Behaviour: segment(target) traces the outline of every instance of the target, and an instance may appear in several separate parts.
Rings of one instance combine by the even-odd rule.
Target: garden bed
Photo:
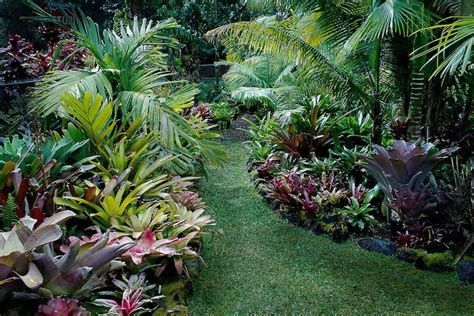
[[[380,253],[413,263],[419,269],[440,272],[460,271],[458,275],[461,281],[471,284],[470,267],[471,257],[465,252],[463,261],[456,257],[467,243],[469,223],[461,224],[446,217],[446,223],[438,222],[436,218],[441,212],[457,207],[444,199],[446,192],[439,191],[430,201],[437,201],[428,205],[426,199],[430,193],[412,193],[401,200],[399,206],[386,207],[387,203],[394,203],[384,199],[377,185],[371,190],[364,189],[361,185],[357,186],[350,180],[348,185],[343,183],[348,179],[337,170],[316,172],[308,168],[309,163],[280,152],[276,152],[268,157],[265,162],[257,162],[251,159],[248,164],[248,170],[264,200],[271,204],[273,210],[283,217],[291,224],[307,228],[315,233],[329,235],[335,242],[343,242],[349,239],[354,240],[361,248]],[[415,148],[419,145],[396,141],[395,148]],[[360,179],[363,169],[355,165],[350,174]],[[385,208],[385,212],[391,212],[391,221],[387,222],[386,214],[382,216],[381,208]],[[249,143],[253,155],[258,153],[259,147],[253,147],[252,139]],[[408,211],[414,212],[411,219],[404,218]],[[464,214],[469,214],[468,207]],[[393,220],[394,214],[399,219]],[[400,165],[404,162],[396,161]]]

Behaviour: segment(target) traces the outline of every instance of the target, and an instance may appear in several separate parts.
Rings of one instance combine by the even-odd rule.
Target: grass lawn
[[[359,314],[372,313],[474,314],[474,285],[469,287],[459,284],[454,273],[439,273],[420,271],[411,265],[393,258],[361,250],[352,242],[338,244],[323,236],[317,236],[302,228],[291,226],[271,211],[254,189],[245,168],[246,152],[241,142],[226,142],[230,157],[224,168],[209,170],[209,178],[202,181],[201,193],[208,206],[208,212],[214,216],[223,235],[206,239],[202,255],[207,265],[194,282],[194,291],[189,300],[192,315],[267,313],[281,314],[286,313],[302,314],[319,313]]]

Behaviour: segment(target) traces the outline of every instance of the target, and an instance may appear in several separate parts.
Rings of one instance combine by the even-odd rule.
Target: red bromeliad
[[[120,302],[114,300],[108,299],[97,300],[96,302],[103,306],[110,307],[109,313],[113,314],[117,314],[121,316],[128,316],[143,310],[144,302],[141,297],[143,292],[143,288],[140,288],[133,292],[129,289],[127,289],[123,292],[122,299]]]

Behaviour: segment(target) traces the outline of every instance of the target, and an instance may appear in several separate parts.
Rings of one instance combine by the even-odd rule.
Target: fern
[[[9,231],[12,227],[18,220],[18,218],[16,214],[16,209],[17,207],[15,199],[13,195],[9,193],[6,203],[4,207],[2,207],[0,217],[1,227],[2,231]]]

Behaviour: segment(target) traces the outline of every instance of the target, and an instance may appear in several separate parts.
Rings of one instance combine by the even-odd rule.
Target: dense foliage
[[[50,60],[41,72],[33,75],[41,80],[33,95],[37,120],[46,123],[54,120],[59,123],[45,131],[35,122],[35,128],[5,139],[0,147],[0,195],[1,215],[0,255],[1,271],[0,299],[12,303],[2,307],[2,313],[10,308],[32,313],[51,315],[51,310],[80,314],[86,313],[84,305],[118,315],[128,315],[174,308],[172,299],[164,298],[161,287],[147,285],[147,280],[162,283],[191,276],[187,264],[201,260],[198,253],[201,237],[214,222],[205,212],[205,205],[193,189],[194,175],[202,169],[203,161],[218,163],[224,156],[218,144],[210,140],[218,135],[208,132],[209,127],[203,117],[194,111],[184,112],[194,104],[193,99],[197,92],[195,85],[168,82],[164,48],[175,43],[174,39],[164,35],[161,31],[177,26],[171,21],[156,23],[135,18],[131,25],[122,24],[118,30],[99,30],[98,25],[80,11],[57,11],[52,14],[31,2],[39,21],[53,25],[69,35],[58,38],[60,49],[51,48]],[[2,52],[8,56],[5,63],[19,62],[9,70],[12,76],[27,75],[43,54],[35,51],[20,36],[12,36],[10,46]],[[28,306],[15,306],[15,302],[26,297],[35,303]],[[69,44],[75,47],[65,54]],[[121,273],[125,281],[119,281]]]
[[[470,175],[472,171],[473,101],[472,52],[472,5],[463,1],[323,1],[250,1],[253,6],[279,8],[276,15],[261,17],[251,22],[239,22],[217,28],[207,34],[210,41],[222,43],[228,50],[227,60],[220,63],[231,66],[223,78],[230,98],[250,109],[257,107],[257,117],[250,125],[250,169],[265,196],[291,221],[331,235],[337,240],[347,239],[351,234],[391,239],[401,251],[407,248],[443,253],[457,262],[464,256],[472,253],[473,227]],[[406,260],[418,260],[411,251]]]
[[[186,311],[172,302],[177,296],[161,287],[178,280],[189,280],[199,267],[202,238],[214,223],[194,184],[210,163],[219,167],[227,156],[215,130],[244,127],[248,135],[248,168],[264,198],[287,220],[340,242],[352,238],[367,242],[367,236],[387,247],[380,251],[437,271],[451,270],[461,261],[469,262],[474,254],[473,148],[474,101],[473,54],[474,32],[473,5],[464,1],[382,0],[228,1],[96,1],[96,11],[88,1],[44,3],[25,0],[24,13],[32,16],[25,25],[38,25],[33,33],[11,26],[11,19],[2,17],[11,32],[0,52],[5,101],[18,103],[20,111],[14,111],[3,103],[1,116],[5,131],[0,146],[0,302],[0,312],[88,315],[88,309],[117,316]],[[199,64],[215,62],[216,69],[226,70],[221,79],[199,82]],[[24,80],[37,82],[32,92],[19,88]],[[6,1],[6,7],[16,7],[16,2]]]

